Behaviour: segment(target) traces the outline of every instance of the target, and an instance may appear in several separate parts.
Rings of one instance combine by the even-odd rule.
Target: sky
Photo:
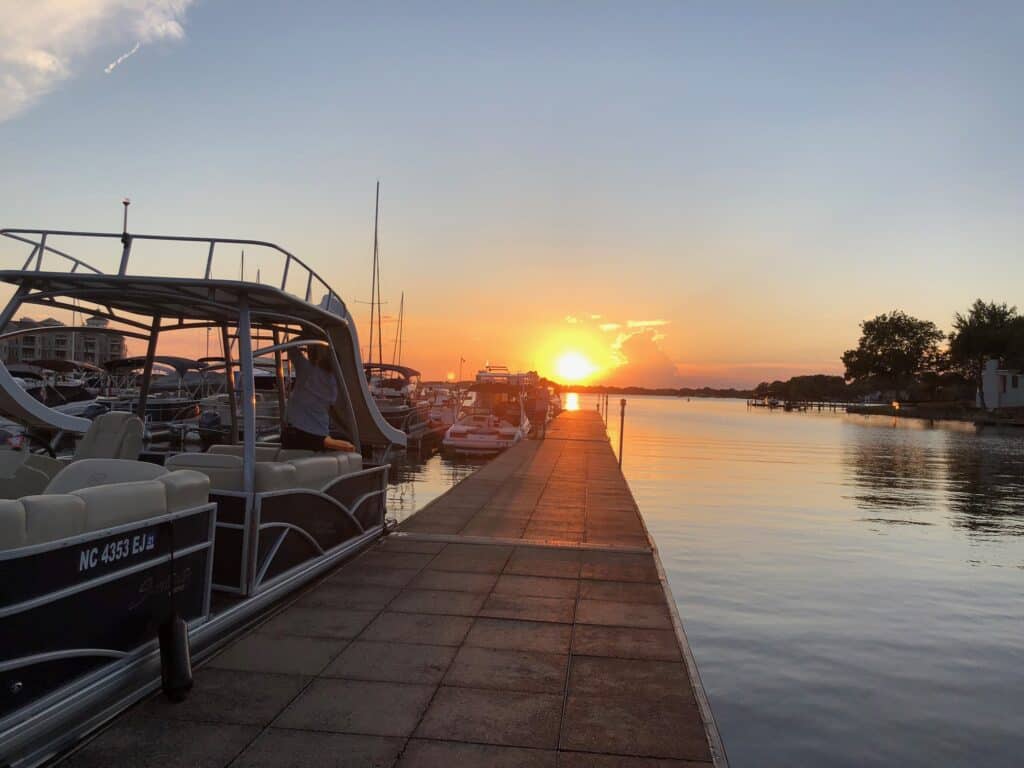
[[[402,291],[406,305],[403,361],[433,379],[488,363],[583,375],[591,382],[653,386],[743,386],[804,373],[841,373],[840,354],[857,343],[860,321],[897,307],[944,328],[977,297],[1022,304],[1024,209],[1023,5],[1018,3],[748,2],[283,3],[248,0],[0,0],[0,226],[119,231],[122,197],[130,196],[133,232],[239,237],[276,241],[315,267],[347,302],[367,339],[375,182],[381,181],[380,248],[388,360]],[[154,273],[175,268],[175,255],[154,253],[147,267]]]

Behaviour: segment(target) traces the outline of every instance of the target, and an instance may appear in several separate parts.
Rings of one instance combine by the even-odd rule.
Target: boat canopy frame
[[[24,304],[95,315],[129,328],[123,334],[147,341],[137,410],[143,414],[150,391],[157,342],[163,332],[208,328],[220,330],[226,359],[225,376],[228,395],[241,389],[242,423],[255,424],[254,337],[266,333],[276,343],[255,353],[274,354],[274,368],[282,396],[285,390],[280,345],[298,339],[334,347],[332,330],[344,325],[353,340],[345,343],[355,355],[361,378],[356,329],[345,305],[336,292],[307,263],[274,243],[260,240],[33,229],[0,229],[1,236],[32,247],[20,270],[0,271],[0,281],[15,285],[15,292],[0,315],[0,329],[8,324]],[[206,245],[205,269],[201,278],[140,276],[130,272],[132,247],[136,241]],[[269,249],[282,260],[280,281],[272,284],[243,278],[227,280],[211,277],[217,245],[225,244]],[[58,237],[121,241],[117,273],[107,273],[46,241]],[[362,451],[359,422],[353,408],[352,376],[347,381],[339,359],[342,349],[331,356],[341,395],[342,412],[332,409],[350,441]],[[246,465],[255,465],[255,430],[247,429],[244,436]],[[385,427],[373,430],[376,442],[405,444]],[[299,296],[287,290],[289,274],[303,278],[304,289]],[[239,419],[232,408],[232,442],[238,442]],[[324,294],[319,304],[313,303],[314,290]],[[246,477],[246,491],[252,492],[252,477]],[[237,359],[231,352],[237,340]],[[82,301],[96,306],[85,309]]]

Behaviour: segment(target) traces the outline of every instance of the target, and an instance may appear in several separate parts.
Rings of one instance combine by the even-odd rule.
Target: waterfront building
[[[90,317],[85,322],[85,327],[97,330],[72,330],[53,317],[40,320],[24,317],[9,323],[3,328],[4,333],[19,330],[39,329],[37,333],[27,333],[12,338],[0,340],[0,358],[5,362],[30,362],[34,360],[72,360],[100,365],[110,360],[119,359],[127,355],[125,336],[120,334],[107,332],[108,320],[102,317]]]
[[[1024,407],[1024,373],[1019,370],[1005,367],[1002,361],[998,359],[988,359],[982,374],[981,389],[984,393],[984,400],[986,407],[990,410],[1000,408]],[[981,398],[980,393],[976,396],[976,404],[981,407]]]

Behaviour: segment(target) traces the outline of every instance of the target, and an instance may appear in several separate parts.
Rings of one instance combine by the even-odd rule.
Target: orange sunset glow
[[[555,371],[559,381],[565,383],[582,383],[599,369],[584,355],[576,351],[567,351],[558,358],[555,364]]]

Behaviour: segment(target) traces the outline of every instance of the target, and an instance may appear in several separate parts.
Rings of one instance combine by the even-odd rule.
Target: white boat
[[[474,399],[464,416],[457,420],[446,432],[443,441],[443,448],[462,454],[488,454],[500,452],[523,440],[529,434],[530,423],[525,406],[525,394],[528,383],[527,374],[512,374],[503,366],[490,366],[477,374],[476,381],[470,389]]]
[[[457,390],[453,391],[448,387],[433,385],[423,389],[420,402],[428,408],[428,424],[432,430],[446,432],[464,413],[465,393]]]
[[[405,444],[406,436],[382,419],[366,386],[353,319],[336,293],[302,261],[272,243],[227,239],[0,229],[0,236],[29,246],[20,269],[0,271],[0,281],[16,289],[0,316],[0,329],[25,305],[68,311],[84,306],[148,345],[132,412],[109,412],[92,421],[53,409],[24,390],[0,363],[0,415],[27,428],[81,436],[72,455],[62,460],[34,450],[0,449],[0,766],[32,766],[47,762],[159,687],[177,696],[187,691],[188,652],[198,663],[269,610],[277,602],[384,534],[388,467],[363,460],[375,450]],[[240,444],[213,446],[207,453],[166,451],[139,461],[158,339],[209,327],[236,341],[237,375],[227,376],[228,395],[240,392],[241,414],[230,408],[231,435],[255,421],[255,361],[298,347],[320,346],[328,349],[340,390],[333,409],[336,435],[354,443],[358,452],[314,454],[256,442],[255,430],[245,430]],[[228,244],[277,256],[280,272],[271,279],[263,267],[262,282],[213,278],[215,252]],[[167,263],[156,250],[173,241],[176,269],[187,246],[197,248],[198,278],[141,275],[137,264]],[[91,254],[109,257],[116,267],[107,273],[68,253],[84,240]],[[272,345],[255,350],[254,342],[270,338]],[[277,364],[279,391],[284,392],[282,366]],[[313,288],[325,296],[315,303]]]
[[[406,366],[392,364],[366,363],[364,369],[370,393],[380,413],[389,424],[405,433],[411,441],[419,441],[428,431],[428,408],[419,401],[417,392],[420,372]]]

